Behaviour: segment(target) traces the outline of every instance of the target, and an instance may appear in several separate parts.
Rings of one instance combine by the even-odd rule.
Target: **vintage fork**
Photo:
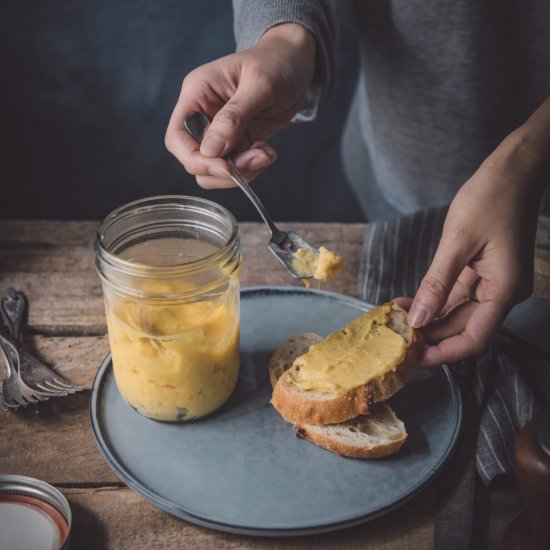
[[[4,410],[14,409],[22,405],[24,406],[30,403],[37,403],[39,400],[48,399],[48,396],[42,396],[24,383],[20,374],[20,355],[16,345],[0,333],[0,353],[4,359],[8,375],[7,378],[0,382],[0,407]],[[25,312],[25,299],[23,295],[15,295],[14,289],[9,289],[6,294],[7,300],[4,302],[4,295],[0,304],[0,309],[3,317],[7,323],[11,332],[17,337],[19,333],[19,328]],[[9,321],[5,316],[9,314]]]
[[[22,405],[25,406],[31,403],[36,403],[40,400],[48,399],[48,397],[37,395],[31,388],[27,387],[21,378],[19,371],[19,354],[12,342],[0,334],[0,353],[5,360],[8,376],[4,380],[0,381],[0,408],[4,410],[14,409]]]
[[[0,313],[9,330],[10,336],[16,342],[12,342],[4,336],[0,339],[4,342],[4,347],[10,349],[14,359],[13,364],[9,362],[10,357],[3,353],[5,359],[8,366],[8,378],[3,382],[4,407],[14,408],[22,404],[21,399],[17,399],[18,388],[23,398],[32,403],[55,396],[60,397],[86,389],[85,387],[69,383],[62,377],[57,375],[39,360],[24,350],[18,349],[16,344],[26,308],[26,300],[24,295],[10,288],[0,301]],[[9,397],[5,399],[5,394],[9,392]]]
[[[19,366],[19,372],[28,387],[40,394],[62,396],[87,389],[83,386],[72,384],[53,371],[38,359],[20,347],[18,350],[20,359]],[[9,330],[10,335],[16,347],[21,326],[26,313],[27,303],[24,294],[11,288],[0,299],[0,313]]]
[[[47,394],[53,396],[63,396],[85,390],[85,386],[76,385],[67,381],[62,377],[56,374],[48,367],[35,357],[23,350],[19,350],[21,359],[20,366],[20,370],[22,377],[28,386],[43,394]]]

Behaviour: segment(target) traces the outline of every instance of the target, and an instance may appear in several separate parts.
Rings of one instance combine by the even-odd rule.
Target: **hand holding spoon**
[[[291,274],[294,278],[310,279],[312,274],[305,274],[298,271],[294,264],[295,252],[300,249],[310,250],[319,256],[319,249],[311,245],[294,232],[283,232],[275,224],[259,198],[243,178],[230,156],[226,159],[229,166],[231,179],[246,195],[254,205],[269,229],[271,236],[268,246],[275,255]],[[195,111],[188,114],[185,118],[184,124],[187,131],[199,145],[210,123],[208,117],[203,113]]]

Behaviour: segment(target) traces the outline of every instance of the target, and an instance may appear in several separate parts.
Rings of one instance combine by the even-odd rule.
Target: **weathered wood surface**
[[[330,535],[277,540],[251,538],[220,534],[173,518],[126,489],[105,463],[94,443],[88,419],[89,392],[41,404],[39,414],[30,409],[7,413],[0,412],[0,473],[16,473],[39,478],[59,486],[67,495],[73,507],[75,549],[100,548],[121,550],[135,548],[250,549],[340,549],[378,548],[383,549],[430,548],[433,534],[434,487],[426,490],[405,506],[369,524]],[[18,222],[0,222],[0,291],[10,285],[22,290],[29,296],[31,330],[25,336],[25,346],[70,380],[89,387],[108,348],[100,284],[95,272],[92,242],[97,224],[93,222]],[[315,224],[283,224],[296,230],[308,240],[339,250],[345,256],[347,271],[324,288],[355,295],[358,264],[365,226],[361,224],[347,225]],[[243,286],[262,284],[300,284],[285,273],[265,247],[267,234],[262,224],[242,224],[241,228],[245,260],[242,275]],[[483,492],[475,535],[480,547],[496,548],[502,529],[515,510],[515,492],[509,487]]]
[[[181,521],[157,509],[130,490],[120,487],[74,488],[60,488],[70,502],[74,514],[73,541],[77,549],[83,550],[103,548],[122,549],[147,548],[175,548],[199,550],[229,549],[234,550],[367,550],[424,550],[432,547],[433,531],[433,517],[435,510],[435,492],[433,486],[413,499],[410,503],[384,516],[366,524],[334,533],[304,537],[295,537],[282,539],[247,537],[220,533]],[[474,539],[471,549],[500,550],[503,532],[506,526],[515,516],[517,504],[510,481],[497,484],[491,491],[480,489],[481,499],[490,512],[486,514],[476,513],[474,525]]]
[[[303,537],[280,538],[248,537],[221,533],[189,524],[160,511],[126,488],[102,488],[90,489],[61,489],[69,500],[75,514],[74,535],[73,542],[78,550],[95,550],[99,548],[126,549],[144,549],[235,550],[305,550],[309,549],[324,550],[377,550],[404,549],[419,550],[430,548],[433,535],[433,521],[434,505],[433,490],[427,490],[405,506],[388,515],[363,525],[334,533]]]
[[[100,281],[95,271],[93,245],[97,222],[38,222],[6,221],[0,223],[0,289],[11,285],[22,290],[28,295],[31,306],[29,314],[30,325],[39,333],[65,335],[91,335],[104,334],[106,330]],[[364,232],[364,224],[309,224],[281,224],[282,228],[292,228],[313,243],[337,249],[346,259],[346,271],[336,280],[328,283],[323,287],[355,296],[358,260]],[[242,285],[273,284],[296,285],[302,284],[283,270],[266,246],[268,239],[267,229],[261,224],[242,223],[241,228],[244,255],[245,259],[241,277]]]

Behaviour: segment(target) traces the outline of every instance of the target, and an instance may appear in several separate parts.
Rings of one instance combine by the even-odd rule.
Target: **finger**
[[[430,367],[458,361],[464,359],[482,351],[501,325],[509,310],[509,306],[501,302],[490,301],[478,304],[469,318],[463,331],[459,334],[443,340],[438,345],[427,348],[420,361],[419,367]]]
[[[229,172],[226,161],[220,158],[213,159],[204,157],[199,151],[200,147],[188,133],[184,126],[185,115],[190,112],[201,109],[197,101],[192,99],[192,92],[184,96],[186,92],[182,88],[182,96],[176,105],[170,119],[165,137],[165,144],[167,148],[183,165],[190,174],[206,176],[227,177]]]
[[[249,174],[262,171],[274,162],[277,158],[277,153],[270,145],[264,142],[257,142],[249,149],[233,156],[233,159],[238,169],[243,173],[249,173]]]
[[[173,133],[168,149],[181,163],[189,174],[201,176],[211,176],[223,178],[227,178],[229,173],[229,169],[225,160],[220,158],[209,158],[202,156],[199,150],[199,146],[187,132],[186,130],[178,130]]]
[[[444,317],[436,319],[426,326],[422,331],[428,343],[438,343],[443,340],[459,334],[463,332],[466,326],[468,320],[479,305],[477,302],[467,302],[455,308]]]
[[[440,313],[442,316],[446,315],[455,308],[464,303],[475,300],[475,292],[480,279],[479,275],[474,270],[467,266],[466,266],[460,274],[447,299],[447,300]]]
[[[456,237],[447,237],[444,231],[430,268],[422,280],[408,315],[409,323],[415,328],[420,328],[430,323],[435,317],[439,315],[458,277],[468,262],[470,251],[464,243],[458,242]]]
[[[254,116],[265,107],[266,94],[259,93],[255,88],[241,81],[234,95],[216,114],[206,132],[200,148],[201,154],[207,157],[224,157],[231,153],[243,136],[248,125]]]
[[[413,298],[409,297],[397,297],[392,299],[392,301],[396,303],[400,306],[407,311],[409,311],[411,304],[412,306]]]
[[[205,189],[228,188],[232,188],[237,186],[231,179],[227,178],[221,178],[205,176],[197,176],[196,180],[199,186]],[[263,170],[261,170],[254,172],[240,173],[248,184],[255,179]]]
[[[249,150],[234,156],[234,161],[241,174],[247,183],[251,182],[277,158],[275,150],[267,144],[262,142],[258,142]],[[235,187],[236,184],[228,177],[221,178],[205,176],[197,176],[197,183],[202,187],[206,189]]]
[[[222,189],[231,188],[236,186],[232,179],[227,178],[204,176],[196,175],[196,181],[199,186],[204,189],[210,190],[211,189]]]

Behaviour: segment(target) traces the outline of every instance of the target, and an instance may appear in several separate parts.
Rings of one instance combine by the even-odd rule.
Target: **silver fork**
[[[17,349],[12,342],[0,334],[0,353],[4,359],[9,376],[0,382],[0,407],[4,410],[14,409],[22,405],[25,406],[31,403],[35,403],[41,400],[49,399],[48,397],[39,395],[26,385],[21,378],[19,371],[19,354]]]
[[[85,386],[76,385],[69,382],[59,375],[55,374],[50,368],[45,365],[38,359],[20,348],[20,372],[27,385],[42,393],[54,396],[63,396],[85,390]]]
[[[22,371],[26,370],[28,376],[30,372],[29,366],[33,366],[35,361],[40,363],[24,350],[16,348],[19,337],[21,326],[25,317],[27,306],[26,298],[23,293],[19,292],[10,287],[0,299],[0,314],[4,323],[8,327],[9,337],[14,341],[10,341],[3,335],[3,340],[4,344],[8,349],[11,348],[13,354],[18,356],[14,368],[12,364],[12,371],[15,367],[17,372],[22,379],[23,377]],[[54,388],[54,392],[40,386],[33,388],[23,382],[24,386],[24,391],[28,393],[34,389],[39,394],[44,393],[46,398],[53,393],[57,394],[61,392]],[[49,373],[53,374],[49,369]],[[66,396],[66,393],[61,394]]]
[[[0,333],[0,352],[5,362],[8,375],[7,378],[0,382],[0,407],[5,410],[13,409],[22,405],[24,406],[30,403],[36,403],[40,400],[44,399],[48,399],[48,396],[42,396],[24,383],[20,374],[20,355],[18,350],[14,343]],[[17,337],[19,333],[19,328],[25,312],[25,299],[23,295],[15,295],[14,289],[9,289],[5,296],[8,299],[4,300],[4,295],[0,303],[0,309],[2,316],[7,323],[11,332]]]
[[[38,359],[19,347],[19,373],[30,388],[40,394],[61,396],[87,389],[83,386],[72,384],[53,371]],[[22,323],[25,317],[27,303],[24,294],[11,288],[0,299],[0,313],[9,330],[10,336],[13,340],[16,347]]]
[[[14,378],[19,374],[19,386],[24,397],[30,402],[34,402],[56,396],[60,397],[87,389],[82,386],[70,383],[55,373],[34,356],[22,349],[18,349],[16,344],[26,309],[26,300],[23,294],[10,288],[0,301],[0,313],[9,330],[10,335],[14,342],[12,342],[4,336],[2,339],[7,347],[11,348],[13,355],[17,357],[15,364],[11,369],[13,378],[7,377],[13,385],[8,388],[15,392]]]

